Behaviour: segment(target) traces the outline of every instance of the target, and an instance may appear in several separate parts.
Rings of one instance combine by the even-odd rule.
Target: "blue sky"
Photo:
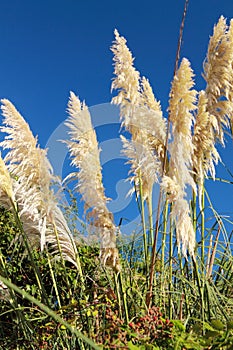
[[[86,101],[88,107],[109,103],[111,99],[110,87],[113,76],[112,55],[110,48],[113,38],[113,32],[116,27],[121,35],[125,36],[135,59],[135,67],[151,81],[156,97],[160,100],[165,116],[168,103],[168,98],[173,72],[180,23],[184,5],[184,0],[158,1],[154,0],[134,1],[120,0],[116,1],[72,0],[11,0],[0,0],[0,23],[1,43],[0,66],[1,71],[0,88],[0,97],[10,99],[29,123],[34,135],[38,135],[40,146],[45,147],[56,129],[66,118],[66,107],[70,89]],[[196,90],[206,87],[201,76],[203,61],[206,53],[208,41],[214,25],[222,14],[229,19],[233,16],[233,0],[190,0],[185,26],[181,57],[188,57],[195,72]],[[108,195],[114,196],[116,182],[127,175],[121,158],[112,164],[108,161],[104,167],[104,177]],[[232,186],[221,185],[213,192],[217,205],[222,212],[232,211]],[[117,125],[105,126],[96,130],[101,142],[117,138],[118,132]],[[220,151],[225,162],[233,173],[232,143],[229,139],[226,151]],[[226,177],[220,168],[216,174]],[[102,110],[105,114],[108,107],[104,106]],[[94,115],[98,108],[93,107]],[[116,113],[111,109],[110,114]]]

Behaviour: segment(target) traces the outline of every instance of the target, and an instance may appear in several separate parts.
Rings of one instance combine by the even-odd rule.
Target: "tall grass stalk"
[[[211,273],[210,272],[210,262],[211,256],[214,256],[210,254],[212,253],[211,252],[213,245],[213,235],[214,234],[210,233],[209,243],[207,256],[206,263],[206,275],[207,279],[208,279]]]
[[[205,214],[204,210],[205,206],[205,195],[204,186],[204,182],[200,185],[202,186],[201,195],[201,262],[202,280],[202,287],[204,287],[205,275]]]
[[[204,284],[201,277],[203,276],[202,274],[200,275],[196,259],[192,258],[192,262],[194,270],[194,274],[196,282],[198,289],[199,298],[200,306],[200,313],[202,324],[202,331],[204,335],[205,330],[204,326],[205,320],[205,306],[204,295],[204,291],[205,285],[203,288],[203,284]]]
[[[139,205],[141,218],[143,233],[144,251],[144,255],[146,270],[148,274],[148,252],[149,254],[148,245],[148,239],[146,226],[145,209],[145,203],[143,199],[143,191],[141,178],[139,175],[139,196],[138,201],[139,199]]]
[[[169,237],[169,280],[168,284],[169,300],[168,310],[169,309],[168,315],[169,313],[169,318],[172,319],[173,311],[172,312],[173,308],[172,301],[173,300],[172,296],[173,290],[173,226],[172,219],[170,218]],[[172,204],[171,206],[171,211],[172,209]]]
[[[119,314],[121,318],[123,318],[122,307],[121,291],[122,292],[124,291],[120,290],[120,284],[118,282],[118,274],[114,273],[115,291],[116,290],[117,299],[119,307]]]
[[[127,324],[129,323],[129,315],[127,301],[127,297],[125,288],[124,283],[122,276],[122,274],[120,271],[117,275],[117,277],[119,281],[119,285],[121,292],[123,300],[123,304],[125,316],[126,325]]]
[[[64,273],[66,280],[66,284],[68,289],[67,291],[71,299],[72,295],[72,293],[70,284],[67,277],[67,270],[65,264],[65,262],[63,256],[60,242],[57,230],[57,228],[54,222],[53,223],[53,229],[55,233],[55,235],[57,242],[58,249],[60,257],[60,261],[61,261],[64,272]],[[82,273],[80,276],[83,283],[83,278]]]
[[[187,265],[187,261],[185,260],[184,262],[184,260],[180,253],[178,255],[180,271],[181,287],[182,285],[181,292],[180,296],[181,294],[180,301],[181,299],[180,306],[180,320],[184,319],[183,318],[183,312],[182,307],[183,297],[185,301],[185,306],[186,312],[185,314],[190,316],[191,312],[190,311],[190,303],[188,289],[187,285],[188,283],[187,278],[185,275],[185,265]]]
[[[192,214],[193,226],[196,233],[197,230],[197,196],[194,190],[192,193],[192,197],[191,206]]]
[[[207,267],[206,278],[209,279],[212,274],[213,270],[214,263],[216,255],[217,247],[219,239],[220,233],[220,227],[219,225],[218,230],[215,239],[214,245],[209,258],[209,264],[208,262]],[[212,238],[213,236],[211,234],[210,247],[212,246]]]
[[[165,202],[163,213],[163,225],[161,245],[161,268],[162,272],[164,271],[165,263],[165,256],[166,244],[167,228],[168,218],[169,208],[169,204],[167,200]]]
[[[148,211],[149,223],[149,246],[152,247],[153,247],[153,242],[154,238],[153,234],[154,230],[153,218],[153,214],[152,197],[153,193],[150,193],[147,200]]]
[[[160,288],[161,294],[160,305],[162,304],[162,300],[165,298],[165,288],[166,284],[165,277],[165,254],[166,246],[167,226],[168,220],[169,204],[167,200],[165,202],[163,213],[162,233],[161,246],[161,264],[160,283]]]
[[[60,298],[58,290],[58,288],[54,273],[52,266],[50,257],[48,252],[46,248],[46,255],[48,263],[50,274],[52,279],[53,285],[55,292],[57,300],[58,305],[60,310],[61,310],[62,305],[61,304]]]
[[[217,272],[216,279],[215,281],[217,285],[217,283],[221,275],[221,270],[224,265],[226,261],[229,261],[230,266],[229,267],[229,274],[231,274],[233,278],[233,257],[231,256],[230,255],[230,246],[232,241],[233,235],[233,230],[229,236],[229,240],[226,244],[223,250],[223,252],[219,265]]]

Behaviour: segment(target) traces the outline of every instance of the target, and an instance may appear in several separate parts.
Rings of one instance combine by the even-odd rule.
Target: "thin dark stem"
[[[152,251],[151,262],[150,266],[149,287],[146,297],[146,303],[147,307],[149,307],[151,302],[153,286],[155,267],[156,253],[156,249],[158,236],[160,216],[160,212],[162,200],[162,189],[160,188],[156,218],[154,236],[154,241]],[[184,28],[185,20],[187,13],[187,9],[189,1],[190,0],[185,0],[184,10],[180,27],[179,36],[176,55],[174,70],[173,76],[175,76],[178,68],[179,61],[182,41]],[[170,112],[168,116],[167,131],[165,145],[165,152],[162,171],[162,177],[165,173],[167,161],[167,154],[166,150],[167,150],[169,134],[170,122]]]
[[[179,33],[179,36],[177,48],[176,57],[174,71],[174,76],[175,76],[178,69],[178,67],[180,56],[182,42],[184,27],[186,17],[187,13],[187,11],[189,0],[185,0],[184,10]]]

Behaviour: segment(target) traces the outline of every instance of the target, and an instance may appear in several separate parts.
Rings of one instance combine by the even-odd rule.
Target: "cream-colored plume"
[[[0,154],[0,205],[1,205],[8,209],[12,207],[12,205],[15,201],[13,190],[13,183],[9,172]]]
[[[154,183],[159,181],[158,176],[161,170],[161,163],[157,156],[156,158],[154,155],[153,149],[150,145],[145,143],[145,140],[141,140],[141,142],[138,140],[133,141],[133,140],[130,141],[121,135],[121,139],[123,144],[123,152],[129,160],[128,162],[131,166],[130,175],[130,179],[134,184],[138,190],[140,186],[140,180],[143,190],[143,198],[146,199],[151,195]],[[129,194],[130,194],[134,191],[133,187]]]
[[[175,175],[182,188],[189,185],[195,190],[195,185],[192,174],[190,173],[190,169],[192,169],[192,160],[193,148],[191,128],[195,118],[191,112],[197,109],[195,105],[197,92],[193,88],[194,84],[193,79],[193,73],[188,60],[184,58],[181,63],[176,75],[172,83],[169,105],[170,120],[172,123],[172,135],[173,139],[169,147],[170,155],[171,153],[170,164],[170,175]]]
[[[49,243],[55,255],[62,253],[64,259],[71,261],[76,267],[76,256],[77,252],[73,238],[62,213],[58,206],[57,200],[51,188],[55,181],[55,178],[52,172],[52,168],[46,156],[46,150],[42,150],[37,144],[37,140],[33,135],[27,123],[10,101],[3,98],[1,107],[4,119],[2,123],[6,126],[1,126],[0,130],[8,135],[4,139],[0,144],[3,148],[8,150],[5,160],[9,171],[15,179],[14,184],[14,191],[19,211],[20,218],[23,224],[23,228],[31,244],[40,244],[42,251],[46,243]],[[61,253],[59,250],[59,245],[61,248]]]
[[[227,87],[226,92],[226,96],[229,101],[230,101],[232,107],[233,101],[233,59],[232,57],[230,64],[230,72],[229,70],[230,78],[230,83]],[[233,19],[231,19],[229,28],[227,34],[229,45],[231,50],[232,49],[233,51]],[[229,116],[229,117],[231,121],[231,128],[233,124],[233,116],[232,112]]]
[[[208,110],[208,100],[205,91],[201,91],[199,94],[198,104],[198,108],[194,127],[193,142],[194,147],[193,162],[193,166],[194,172],[197,182],[199,185],[199,192],[201,198],[201,190],[204,179],[209,172],[214,179],[215,177],[215,164],[217,164],[220,158],[219,154],[215,146],[215,138],[214,131],[212,123],[212,118]]]
[[[142,77],[141,82],[141,97],[142,103],[150,109],[154,111],[161,112],[161,106],[159,101],[157,101],[155,97],[151,86],[149,82],[149,80],[144,77]],[[166,125],[163,126],[165,127],[161,128],[166,131]],[[164,119],[163,122],[164,123],[165,123]]]
[[[131,53],[126,44],[126,39],[119,35],[118,31],[115,29],[114,33],[115,35],[115,39],[114,43],[111,48],[114,55],[113,59],[114,63],[114,71],[115,77],[112,83],[112,89],[119,89],[118,94],[112,99],[112,103],[122,106],[120,111],[121,113],[122,123],[128,130],[132,125],[131,119],[135,107],[137,108],[141,98],[140,93],[140,87],[139,80],[140,76],[138,71],[134,68],[133,63],[134,60]]]
[[[186,190],[192,188],[195,192],[196,188],[191,171],[193,167],[192,161],[193,149],[192,136],[191,131],[194,118],[192,113],[196,108],[195,104],[196,100],[196,91],[192,89],[194,85],[193,78],[193,73],[188,60],[184,58],[181,63],[172,83],[169,106],[170,119],[172,123],[172,140],[169,146],[170,157],[169,166],[169,174],[163,177],[162,185],[167,195],[169,201],[173,203],[171,214],[176,226],[178,248],[182,242],[182,251],[185,256],[187,248],[192,256],[194,256],[195,240],[195,234],[190,215],[189,205],[186,198]]]
[[[106,207],[107,199],[104,193],[100,161],[100,150],[99,150],[95,131],[92,126],[90,114],[85,103],[81,103],[78,97],[71,91],[68,106],[69,119],[68,117],[66,124],[69,128],[70,141],[66,141],[72,160],[71,164],[80,170],[69,175],[66,179],[72,178],[78,180],[76,189],[82,196],[85,206],[86,215],[96,232],[99,234],[101,243],[101,261],[105,264],[110,266],[114,269],[119,270],[120,268],[118,253],[116,246],[116,228],[113,222],[113,216]]]
[[[224,129],[229,126],[229,119],[232,120],[233,112],[232,88],[233,78],[233,73],[232,69],[233,61],[233,22],[232,20],[229,29],[225,19],[222,15],[214,28],[213,34],[209,41],[208,52],[204,64],[204,77],[206,81],[207,110],[211,116],[212,124],[215,134],[215,139],[218,139],[224,145]]]
[[[115,40],[112,49],[114,55],[113,59],[115,68],[114,70],[115,78],[113,79],[112,88],[118,90],[118,94],[112,99],[112,103],[116,104],[120,106],[120,113],[122,124],[132,135],[132,139],[128,140],[122,136],[123,148],[123,152],[129,159],[131,166],[131,180],[136,185],[136,189],[139,193],[139,184],[142,184],[143,199],[148,199],[152,194],[153,183],[157,182],[161,172],[161,159],[164,155],[164,146],[166,135],[166,122],[162,115],[160,104],[155,98],[151,87],[148,80],[144,77],[141,79],[138,71],[134,68],[132,55],[127,46],[125,38],[120,36],[117,30],[115,30]]]

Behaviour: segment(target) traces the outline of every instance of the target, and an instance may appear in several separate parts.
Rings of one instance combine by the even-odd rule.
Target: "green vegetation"
[[[25,243],[14,243],[15,233],[19,231],[11,213],[1,208],[0,220],[1,230],[1,276],[5,276],[4,283],[10,288],[1,290],[0,337],[1,349],[8,349],[113,349],[233,349],[233,326],[232,322],[233,306],[233,262],[221,241],[215,241],[219,256],[214,258],[212,272],[207,269],[202,280],[201,259],[197,259],[197,263],[184,261],[176,253],[172,257],[172,264],[168,258],[162,263],[160,254],[157,258],[156,269],[156,280],[153,289],[153,305],[147,308],[145,303],[148,284],[148,277],[143,259],[143,245],[140,250],[140,241],[123,244],[119,243],[120,252],[123,257],[121,273],[116,273],[108,268],[104,268],[99,265],[99,247],[81,246],[78,249],[83,275],[82,279],[72,264],[66,262],[64,267],[60,260],[55,261],[49,252],[41,253],[37,250],[33,250],[30,258],[25,252]],[[44,288],[42,294],[38,285],[33,266],[36,265]],[[93,340],[96,346],[90,344],[88,339]],[[136,248],[133,243],[137,243]]]

